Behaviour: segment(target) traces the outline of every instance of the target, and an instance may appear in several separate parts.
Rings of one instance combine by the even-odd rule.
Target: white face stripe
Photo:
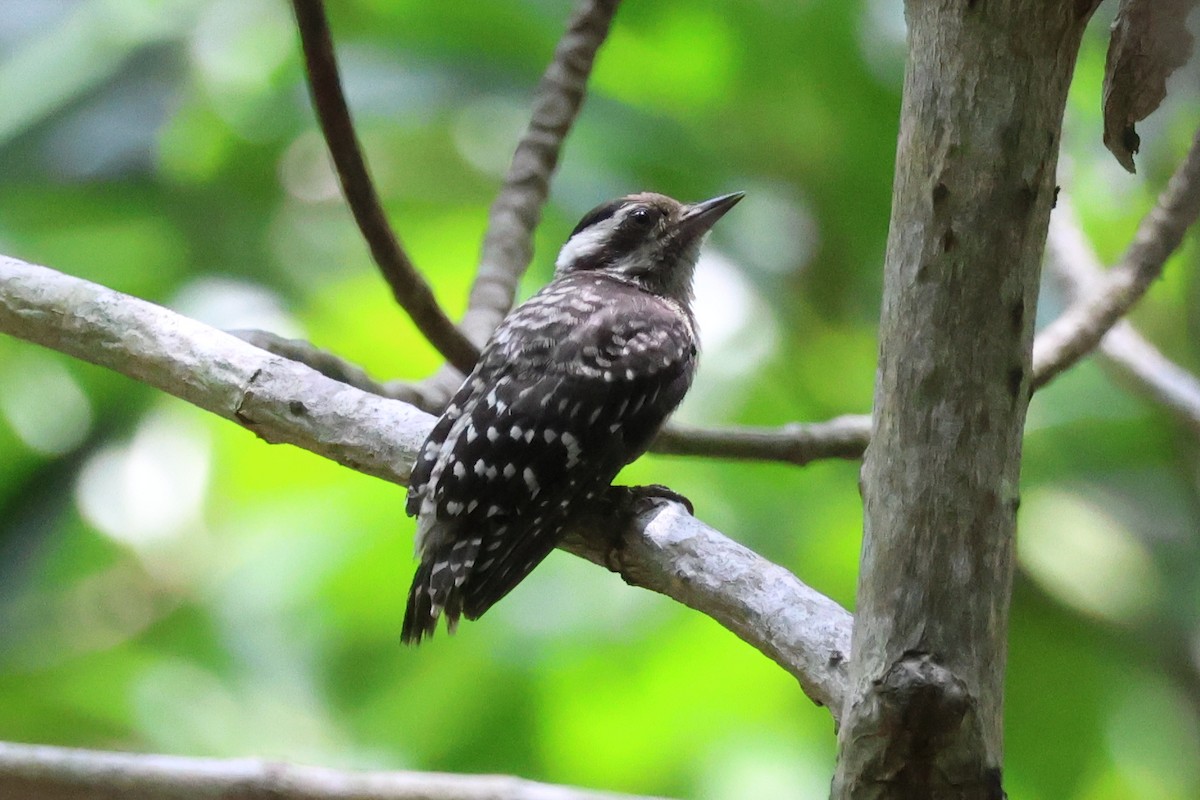
[[[560,252],[555,264],[556,270],[561,271],[579,260],[593,255],[598,252],[611,237],[616,228],[627,213],[627,209],[621,209],[612,216],[581,231],[569,239]]]

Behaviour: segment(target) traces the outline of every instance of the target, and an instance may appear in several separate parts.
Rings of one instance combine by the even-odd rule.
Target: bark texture
[[[1001,798],[1003,684],[1022,433],[1030,390],[1031,349],[1040,264],[1053,200],[1062,115],[1081,35],[1096,2],[1046,2],[1042,0],[908,0],[909,48],[884,284],[873,432],[862,472],[865,528],[848,697],[843,710],[834,798]]]

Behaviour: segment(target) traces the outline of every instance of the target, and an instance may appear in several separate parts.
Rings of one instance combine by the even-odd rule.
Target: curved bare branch
[[[1166,261],[1178,247],[1186,231],[1200,215],[1200,132],[1197,132],[1189,151],[1152,209],[1141,222],[1134,240],[1118,264],[1105,273],[1104,280],[1073,305],[1039,334],[1035,342],[1033,358],[1033,388],[1040,388],[1095,348],[1107,331],[1141,298],[1161,272]]]
[[[1200,436],[1200,379],[1166,357],[1139,333],[1127,319],[1116,323],[1100,341],[1098,355],[1113,369],[1130,380],[1149,398],[1165,407],[1181,422]],[[1057,211],[1051,220],[1048,250],[1051,273],[1063,285],[1066,296],[1073,298],[1086,293],[1102,282],[1104,274],[1099,259],[1075,218],[1068,200],[1060,195]]]
[[[598,48],[605,41],[620,0],[582,0],[573,15],[536,90],[530,122],[516,149],[502,187],[490,209],[478,270],[461,327],[471,340],[481,345],[512,307],[517,286],[532,258],[533,238],[564,141],[584,101],[587,83]]]
[[[471,370],[479,352],[446,315],[439,305],[429,285],[414,266],[388,222],[379,197],[369,175],[343,92],[327,20],[322,0],[292,0],[304,52],[309,85],[319,121],[349,207],[375,261],[397,300],[427,340],[462,373]]]

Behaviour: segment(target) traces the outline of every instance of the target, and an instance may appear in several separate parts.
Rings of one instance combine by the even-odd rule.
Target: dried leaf
[[[1134,124],[1144,119],[1158,107],[1166,95],[1166,80],[1174,71],[1187,62],[1195,43],[1186,26],[1187,16],[1200,0],[1123,0],[1112,27],[1112,35],[1107,56],[1103,102],[1105,123],[1104,143],[1122,165],[1130,172],[1135,172],[1133,157],[1141,143]]]

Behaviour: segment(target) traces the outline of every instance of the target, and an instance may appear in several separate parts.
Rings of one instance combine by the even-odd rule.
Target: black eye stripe
[[[599,223],[612,217],[624,204],[624,200],[614,200],[596,207],[586,214],[575,227],[568,238],[569,239],[585,229]]]
[[[612,218],[623,208],[627,206],[627,200],[614,200],[596,207],[586,214],[575,227],[568,238],[569,239],[584,230]],[[631,209],[621,221],[621,227],[629,226],[644,229],[649,228],[661,218],[663,212],[654,206],[640,205]]]
[[[576,271],[609,269],[622,262],[640,249],[646,247],[658,236],[657,232],[667,211],[653,203],[627,197],[597,207],[587,214],[575,228],[568,240],[587,236],[587,244],[578,246],[574,252],[568,268]]]
[[[646,240],[645,231],[636,227],[626,226],[621,226],[614,230],[612,235],[603,248],[586,257],[580,259],[572,265],[574,270],[588,270],[605,269],[622,260],[640,247]]]

